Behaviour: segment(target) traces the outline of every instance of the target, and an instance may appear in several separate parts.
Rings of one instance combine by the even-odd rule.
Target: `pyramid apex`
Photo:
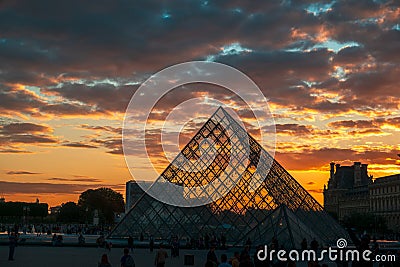
[[[217,108],[217,109],[214,114],[215,114],[221,111],[222,112],[226,115],[226,114],[230,116],[231,118],[231,116],[227,110],[221,105]]]

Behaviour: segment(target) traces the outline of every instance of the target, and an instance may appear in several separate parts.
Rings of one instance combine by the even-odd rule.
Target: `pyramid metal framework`
[[[233,183],[226,195],[206,205],[195,207],[179,207],[166,204],[159,201],[144,193],[116,227],[110,232],[109,238],[123,238],[128,236],[151,235],[160,240],[167,240],[175,234],[181,238],[196,239],[207,234],[224,235],[230,244],[241,245],[249,238],[255,243],[268,244],[274,236],[284,248],[298,248],[303,238],[310,240],[314,238],[321,244],[325,245],[336,244],[337,239],[342,238],[350,239],[346,231],[331,217],[324,211],[322,206],[252,137],[221,106],[203,126],[162,173],[161,176],[171,183],[192,187],[208,184],[227,172],[227,164],[234,162],[235,168],[230,169],[226,176],[223,184],[218,184],[208,192],[200,192],[204,194],[211,194],[215,191],[222,190],[216,186],[226,186]],[[235,132],[236,136],[247,137],[250,148],[247,161],[240,159],[231,160],[231,149],[243,149],[239,141],[229,137],[228,131]],[[205,139],[213,140],[217,149],[211,164],[202,162],[201,149]],[[203,154],[212,151],[210,147],[202,148]],[[184,195],[188,198],[197,197],[192,195]],[[186,194],[184,188],[181,194]],[[245,170],[239,173],[238,169]]]

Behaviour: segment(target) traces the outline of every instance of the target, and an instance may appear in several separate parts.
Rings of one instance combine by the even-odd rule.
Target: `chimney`
[[[340,164],[335,164],[336,168],[336,172],[338,172],[340,167]]]
[[[367,174],[368,172],[367,167],[368,169],[368,164],[363,164],[361,165],[362,167],[361,168],[363,173]]]
[[[333,181],[334,177],[334,168],[335,164],[336,163],[332,162],[330,164],[330,179],[332,179]]]
[[[361,162],[354,162],[354,186],[360,186],[361,184]]]
[[[367,183],[370,183],[372,179],[368,176],[368,172],[367,167],[368,169],[368,164],[362,164],[361,170],[362,174],[362,181],[365,176],[365,180],[369,182]]]

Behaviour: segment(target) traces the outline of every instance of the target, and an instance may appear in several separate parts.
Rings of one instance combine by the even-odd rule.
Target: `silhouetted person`
[[[235,250],[234,255],[230,262],[231,262],[232,267],[239,267],[240,261],[240,255],[238,251],[236,251]]]
[[[98,267],[111,267],[111,264],[109,263],[107,254],[103,254],[101,258],[101,260],[98,264]]]
[[[100,247],[105,247],[105,242],[106,242],[103,234],[101,234],[96,240],[97,245]]]
[[[239,266],[240,267],[254,267],[254,266],[253,262],[252,262],[249,254],[246,254],[242,260],[242,256],[241,259],[240,263]]]
[[[112,246],[112,242],[107,242],[106,240],[105,244],[105,248],[109,251],[111,251]]]
[[[246,257],[247,255],[250,256],[250,248],[247,244],[242,251],[240,255],[240,261]]]
[[[311,249],[315,251],[317,251],[319,246],[319,243],[318,242],[314,237],[310,244]]]
[[[134,259],[133,258],[130,254],[129,256],[129,248],[124,248],[123,253],[124,251],[124,255],[120,258],[121,267],[134,267],[135,265]]]
[[[278,250],[279,248],[279,243],[277,238],[273,237],[271,243],[271,249],[273,249]]]
[[[171,246],[171,257],[178,257],[179,255],[179,241],[177,237],[175,237],[172,239]]]
[[[162,244],[160,244],[160,248],[157,252],[155,258],[155,266],[158,267],[164,267],[165,265],[166,259],[168,258],[168,254],[167,253],[164,249]]]
[[[153,236],[150,236],[149,245],[150,252],[153,252],[154,248],[154,240]]]
[[[250,237],[248,237],[248,239],[246,241],[245,245],[251,247],[252,243]]]
[[[308,246],[306,238],[303,238],[303,239],[301,243],[301,248],[302,250],[306,250]]]
[[[15,248],[17,244],[17,237],[16,233],[12,233],[9,237],[9,255],[8,259],[9,261],[13,261],[14,260],[14,256]]]
[[[57,235],[55,233],[52,237],[52,245],[55,246],[56,246],[57,239]]]
[[[132,236],[129,236],[128,239],[128,248],[129,248],[132,253],[133,251],[133,247],[134,241]]]
[[[209,249],[209,246],[210,238],[208,234],[209,233],[206,233],[204,238],[205,246],[206,249]]]
[[[207,261],[209,261],[214,262],[217,266],[218,264],[218,259],[215,253],[215,247],[211,247],[208,253],[207,254]]]
[[[226,247],[226,238],[224,234],[221,234],[221,238],[220,238],[222,249],[225,249]]]
[[[85,243],[85,238],[82,234],[81,232],[78,237],[78,242],[79,246],[83,246]]]
[[[359,248],[360,255],[362,255],[362,254],[365,250],[369,250],[370,236],[366,234],[364,234],[361,238],[361,240]],[[360,260],[357,265],[359,266],[366,267],[371,267],[373,266],[373,262],[371,261],[367,261],[362,258],[364,257],[360,257]]]
[[[227,262],[227,256],[226,254],[222,254],[221,257],[221,263],[217,266],[220,267],[232,267],[232,265]]]
[[[375,255],[379,254],[379,243],[378,245],[377,241],[375,237],[373,238],[372,247],[372,251],[374,256],[377,256]]]
[[[269,266],[269,257],[265,258],[267,259],[263,261],[259,260],[257,255],[259,251],[264,249],[262,245],[259,245],[256,250],[254,254],[254,266],[257,267],[265,267]]]

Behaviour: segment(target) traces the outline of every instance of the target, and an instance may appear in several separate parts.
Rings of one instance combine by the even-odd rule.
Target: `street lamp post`
[[[31,209],[27,206],[23,206],[23,219],[24,231],[25,233],[28,222],[28,218],[30,210]]]

